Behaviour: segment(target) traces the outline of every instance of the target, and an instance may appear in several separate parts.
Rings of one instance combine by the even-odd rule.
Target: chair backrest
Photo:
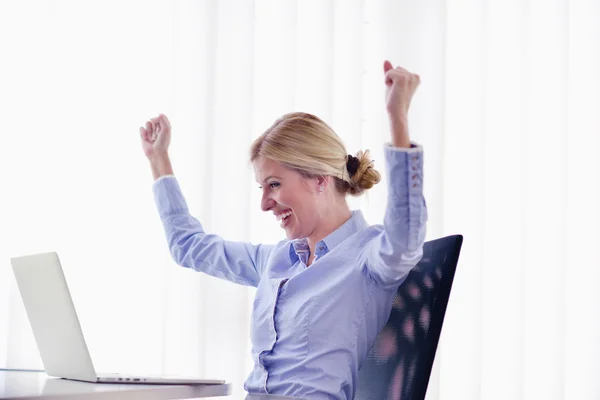
[[[359,371],[356,400],[424,399],[430,375],[460,251],[463,239],[462,235],[453,235],[424,243],[424,255],[400,286],[394,302],[388,322],[379,334],[374,345]]]

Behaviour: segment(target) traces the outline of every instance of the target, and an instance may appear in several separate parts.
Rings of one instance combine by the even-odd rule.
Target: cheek
[[[295,208],[299,203],[299,199],[298,192],[294,192],[293,188],[286,187],[279,190],[274,193],[274,197],[277,201],[283,205],[291,208]]]
[[[274,193],[273,199],[283,206],[291,208],[298,214],[296,215],[310,218],[313,213],[315,207],[314,202],[314,195],[303,188],[299,187],[292,187],[288,186]]]
[[[296,205],[297,201],[294,197],[293,194],[285,191],[280,191],[277,195],[277,202],[283,205],[283,206],[295,209],[297,204]]]
[[[288,197],[286,198],[287,202],[283,203],[289,207],[293,209],[305,222],[309,223],[313,219],[317,212],[314,197],[311,193],[293,193]]]

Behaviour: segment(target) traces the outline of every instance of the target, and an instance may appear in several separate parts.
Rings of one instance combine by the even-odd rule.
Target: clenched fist
[[[411,73],[402,67],[393,68],[392,64],[387,59],[384,63],[384,69],[386,89],[385,97],[386,101],[386,107],[389,115],[392,120],[406,120],[410,103],[415,92],[420,83],[420,79],[419,75]]]
[[[141,127],[139,128],[144,154],[151,160],[156,157],[167,155],[171,137],[171,128],[169,120],[164,114],[160,114],[157,118],[152,118],[146,122],[145,127]]]

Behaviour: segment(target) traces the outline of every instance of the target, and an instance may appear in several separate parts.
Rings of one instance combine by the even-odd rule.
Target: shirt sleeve
[[[423,245],[426,233],[427,211],[426,203],[423,194],[423,150],[421,146],[413,143],[410,149],[396,148],[386,143],[384,150],[388,180],[388,197],[382,232],[371,243],[367,260],[367,270],[372,279],[382,286],[387,287],[397,287],[420,260],[423,254]]]
[[[249,243],[225,241],[217,235],[205,233],[201,224],[197,219],[190,215],[187,205],[177,180],[174,176],[165,176],[153,182],[154,197],[173,259],[179,265],[239,284],[256,287],[259,283],[262,272],[274,245],[254,245]]]

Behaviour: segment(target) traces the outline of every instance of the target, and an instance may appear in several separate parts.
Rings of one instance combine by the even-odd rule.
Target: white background
[[[197,374],[227,379],[237,384],[237,395],[249,370],[249,317],[254,291],[177,267],[171,260],[151,194],[152,176],[139,142],[138,129],[147,119],[164,111],[173,125],[172,163],[191,210],[208,231],[233,240],[272,243],[284,237],[273,216],[260,211],[260,192],[247,159],[250,142],[282,115],[293,110],[311,112],[328,122],[344,140],[350,153],[369,148],[384,177],[382,148],[389,135],[383,100],[383,61],[387,59],[421,75],[422,84],[414,98],[410,115],[411,137],[425,147],[425,193],[429,208],[428,239],[461,232],[465,239],[427,397],[435,399],[595,399],[600,397],[600,299],[596,289],[599,280],[600,128],[600,2],[596,0],[548,1],[494,0],[384,0],[42,1],[1,0],[0,9],[0,367],[42,368],[12,274],[10,256],[58,250],[96,367],[100,371]],[[381,223],[385,204],[385,185],[381,184],[350,206],[363,209],[369,223]]]

